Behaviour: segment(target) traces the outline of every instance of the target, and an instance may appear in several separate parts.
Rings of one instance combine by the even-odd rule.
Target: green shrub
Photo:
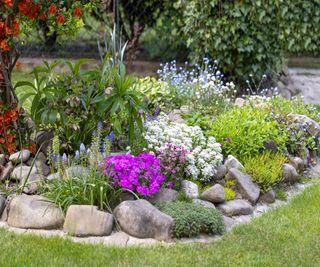
[[[275,141],[280,151],[284,149],[287,138],[286,132],[280,129],[278,122],[274,118],[269,115],[269,111],[266,109],[254,109],[249,107],[245,107],[240,109],[234,109],[219,116],[217,118],[208,134],[214,136],[217,141],[221,143],[224,156],[231,154],[235,156],[241,160],[245,157],[257,155],[263,151],[265,143],[271,140]]]
[[[174,220],[174,224],[172,230],[172,235],[177,238],[186,237],[193,237],[197,236],[201,232],[211,234],[222,234],[225,230],[223,219],[220,213],[215,209],[207,208],[195,203],[177,202],[172,202],[170,203],[164,203],[159,205],[160,210],[172,217]]]
[[[245,168],[245,172],[251,175],[253,181],[259,184],[262,190],[262,191],[266,191],[270,186],[274,186],[282,180],[282,167],[286,160],[286,158],[280,153],[265,152],[260,155],[249,157],[244,158],[242,162],[243,162]]]
[[[320,6],[318,1],[306,1],[302,0],[280,1],[276,0],[264,1],[259,0],[253,1],[246,0],[238,1],[210,0],[211,1],[195,0],[187,1],[175,0],[172,5],[174,12],[172,16],[175,20],[177,26],[181,31],[187,42],[188,47],[192,51],[192,55],[199,61],[204,55],[208,55],[213,59],[219,60],[223,73],[233,77],[233,81],[244,81],[253,73],[253,80],[259,80],[264,73],[273,78],[280,72],[287,52],[302,53],[306,51],[310,52],[319,53],[320,41],[320,26]]]
[[[226,201],[234,200],[235,198],[235,191],[233,189],[226,187],[224,189]]]

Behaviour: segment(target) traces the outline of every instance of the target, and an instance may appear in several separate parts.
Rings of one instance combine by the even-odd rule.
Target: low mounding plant
[[[145,130],[144,137],[148,145],[147,149],[155,154],[160,149],[164,148],[169,143],[179,146],[181,146],[185,149],[191,151],[187,155],[187,165],[185,169],[186,175],[195,180],[208,181],[212,178],[216,171],[217,166],[221,164],[223,158],[221,152],[220,144],[216,142],[214,137],[206,138],[201,129],[197,126],[187,126],[187,124],[170,122],[169,118],[166,114],[161,113],[158,118],[147,122],[145,125]]]
[[[202,206],[198,204],[192,203],[182,202],[176,201],[178,202],[164,203],[158,205],[161,211],[170,216],[174,219],[174,224],[172,230],[172,236],[176,238],[187,237],[196,237],[199,233],[216,234],[222,234],[225,230],[223,219],[220,213],[216,209],[208,208]]]
[[[160,191],[161,186],[164,181],[164,177],[161,171],[160,162],[156,157],[150,154],[145,153],[137,156],[129,155],[124,155],[110,156],[105,159],[102,164],[103,172],[106,177],[110,177],[110,180],[113,186],[119,187],[125,190],[125,189],[136,192],[142,196],[147,196],[152,195]]]
[[[286,158],[280,153],[265,152],[260,155],[249,157],[244,158],[242,162],[243,162],[245,168],[245,172],[251,175],[254,182],[258,183],[263,191],[267,191],[270,186],[274,186],[282,180],[282,167],[286,160]]]
[[[245,157],[253,156],[262,152],[267,141],[273,140],[277,145],[279,151],[284,151],[287,138],[286,130],[281,129],[276,119],[272,117],[267,109],[263,109],[247,107],[244,107],[239,109],[233,109],[226,113],[220,115],[212,125],[212,129],[207,134],[215,136],[217,140],[221,143],[223,153],[225,156],[232,154],[241,160]]]
[[[174,145],[169,143],[164,147],[159,149],[156,153],[157,158],[161,161],[161,168],[164,174],[166,180],[166,184],[171,188],[173,187],[176,188],[180,186],[180,182],[183,178],[184,174],[184,170],[186,165],[186,157],[189,152],[181,146]]]

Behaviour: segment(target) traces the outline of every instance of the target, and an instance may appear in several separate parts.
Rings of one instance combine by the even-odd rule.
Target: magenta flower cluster
[[[169,188],[176,187],[180,186],[180,180],[183,179],[185,167],[186,167],[186,156],[190,152],[181,146],[169,143],[164,147],[159,149],[156,153],[157,157],[161,162],[161,168],[166,178],[166,184]]]
[[[147,196],[152,195],[160,191],[162,183],[164,182],[164,176],[161,171],[160,161],[154,156],[150,154],[145,153],[137,156],[129,155],[124,155],[110,156],[103,160],[103,171],[104,175],[108,177],[114,186],[119,186],[124,189],[128,189],[137,193],[142,196]]]

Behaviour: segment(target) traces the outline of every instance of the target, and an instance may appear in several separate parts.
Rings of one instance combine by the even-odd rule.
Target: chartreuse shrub
[[[170,216],[174,219],[174,224],[172,229],[172,233],[173,237],[179,238],[184,237],[193,237],[197,236],[200,232],[204,233],[213,234],[222,234],[225,230],[223,219],[220,213],[215,209],[203,207],[202,205],[193,203],[182,202],[176,201],[178,202],[164,203],[158,205],[161,211]]]
[[[263,191],[267,190],[269,186],[272,186],[278,183],[282,180],[282,167],[286,160],[285,156],[280,153],[263,152],[261,155],[250,156],[243,159],[242,162],[244,165],[246,173],[250,174],[254,182],[258,183]]]
[[[319,36],[320,32],[320,5],[318,1],[290,0],[286,1],[272,0],[268,1],[256,0],[229,1],[219,0],[196,0],[186,1],[176,0],[172,4],[174,12],[173,18],[182,35],[186,40],[188,48],[192,51],[191,55],[198,60],[207,55],[218,60],[222,71],[235,81],[245,81],[251,73],[254,80],[259,80],[263,74],[267,74],[270,78],[275,79],[281,70],[287,52],[300,53],[319,53],[320,40]]]
[[[281,129],[280,128],[278,123],[274,117],[270,116],[270,112],[266,109],[254,109],[250,107],[245,107],[240,109],[233,109],[217,117],[216,121],[212,125],[211,129],[207,134],[214,136],[218,142],[220,142],[222,146],[222,151],[225,156],[231,154],[239,158],[240,160],[246,157],[256,155],[260,153],[264,150],[264,146],[266,142],[271,140],[277,143],[279,151],[284,151],[287,138],[286,131]]]

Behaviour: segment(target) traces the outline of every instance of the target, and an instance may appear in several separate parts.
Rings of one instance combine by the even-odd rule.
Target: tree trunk
[[[8,54],[13,52],[10,51],[8,52],[1,52],[0,55],[0,102],[1,102],[7,106],[11,106],[16,105],[18,101],[12,85],[11,77],[11,73],[12,69],[16,62],[16,60],[13,62],[10,61],[10,57],[13,56]]]

